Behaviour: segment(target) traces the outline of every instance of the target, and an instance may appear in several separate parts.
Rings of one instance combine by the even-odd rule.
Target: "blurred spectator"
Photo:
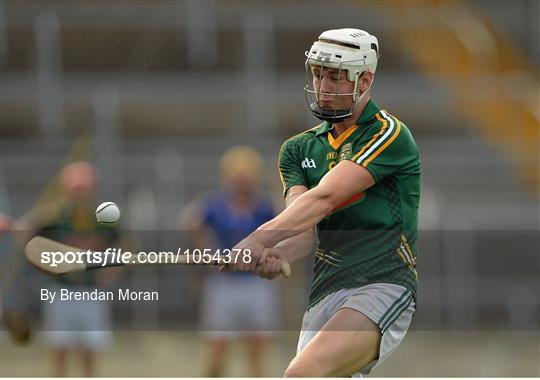
[[[275,284],[260,279],[250,273],[221,273],[213,271],[206,275],[202,295],[200,320],[202,329],[208,337],[210,354],[205,356],[207,364],[205,376],[214,377],[223,376],[226,354],[232,338],[243,337],[248,349],[249,375],[253,377],[263,376],[263,366],[264,348],[268,331],[274,327],[279,314],[277,307],[277,294]],[[220,163],[223,188],[207,195],[195,201],[181,213],[181,228],[189,231],[188,235],[194,246],[200,249],[206,248],[217,249],[229,249],[261,224],[269,220],[275,215],[270,201],[260,193],[260,183],[262,168],[262,159],[255,149],[245,146],[236,146],[225,152]]]
[[[84,272],[68,275],[54,280],[50,279],[41,287],[58,293],[53,303],[47,301],[41,302],[42,312],[42,323],[47,345],[52,348],[53,376],[65,376],[67,371],[68,352],[79,353],[82,364],[82,372],[84,376],[95,376],[95,353],[107,347],[112,341],[112,323],[111,304],[106,301],[59,301],[60,288],[72,291],[91,291],[107,284],[114,278],[116,271],[109,269],[97,271]],[[103,250],[110,246],[118,237],[117,230],[109,225],[102,225],[97,222],[94,212],[96,202],[95,197],[99,179],[99,171],[88,162],[74,162],[63,168],[59,178],[61,187],[65,194],[65,201],[38,207],[37,211],[18,222],[18,228],[25,231],[26,235],[41,235],[74,246],[86,249]]]

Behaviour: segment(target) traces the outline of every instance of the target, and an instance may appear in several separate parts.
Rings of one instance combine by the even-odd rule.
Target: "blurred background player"
[[[66,376],[68,367],[68,353],[74,353],[80,355],[83,376],[95,376],[95,353],[109,346],[112,341],[112,315],[111,304],[106,301],[59,301],[59,289],[65,288],[71,291],[90,291],[112,281],[117,271],[108,269],[73,274],[55,279],[49,279],[41,286],[52,291],[57,291],[57,296],[53,303],[42,302],[42,325],[47,345],[52,349],[52,375],[57,376]],[[62,169],[59,179],[64,198],[57,203],[46,205],[19,223],[30,233],[45,236],[73,246],[100,251],[105,249],[117,240],[118,234],[115,228],[109,225],[102,225],[97,222],[94,212],[96,202],[95,198],[100,175],[97,169],[90,163],[81,161],[69,164]]]
[[[201,330],[208,333],[209,354],[204,356],[207,363],[205,375],[212,377],[223,376],[226,355],[232,338],[241,337],[245,339],[249,366],[249,375],[255,377],[263,376],[263,360],[265,343],[268,330],[276,326],[275,322],[278,316],[275,284],[260,279],[250,273],[218,273],[213,271],[207,273],[203,287],[201,310]],[[261,194],[260,185],[263,168],[261,155],[254,149],[247,146],[238,146],[228,149],[222,156],[220,163],[223,188],[207,195],[191,204],[181,215],[181,227],[191,236],[193,245],[198,248],[229,249],[239,240],[246,236],[261,224],[273,218],[274,212],[270,200]]]

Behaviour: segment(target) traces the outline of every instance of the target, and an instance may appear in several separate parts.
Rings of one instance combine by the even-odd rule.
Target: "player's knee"
[[[285,371],[283,377],[323,377],[325,374],[320,373],[315,366],[299,365],[301,364],[291,363]]]
[[[289,366],[285,371],[283,377],[287,378],[302,377],[309,377],[309,375],[306,375],[302,369],[297,367],[298,366]]]

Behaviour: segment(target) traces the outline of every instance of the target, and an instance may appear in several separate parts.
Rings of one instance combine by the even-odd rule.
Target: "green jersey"
[[[76,208],[69,205],[59,211],[57,216],[39,231],[40,235],[72,245],[79,246],[80,242],[84,242],[83,248],[104,249],[117,240],[119,235],[116,227],[111,225],[105,225],[97,222],[94,211],[88,207],[82,207]],[[70,285],[80,285],[93,286],[97,285],[98,271],[87,271],[83,272],[79,272],[56,278],[54,281],[59,284]]]
[[[372,283],[392,283],[404,286],[415,294],[418,280],[416,265],[417,250],[416,246],[418,210],[420,193],[420,162],[416,144],[408,128],[395,117],[380,109],[370,100],[356,123],[336,139],[330,134],[331,124],[327,122],[290,138],[282,146],[279,157],[279,169],[284,188],[284,195],[293,185],[303,185],[311,189],[317,185],[325,174],[342,160],[351,160],[370,172],[376,182],[372,187],[337,206],[317,227],[319,243],[315,256],[314,278],[312,284],[309,304],[310,308],[327,295],[340,289],[359,287]]]

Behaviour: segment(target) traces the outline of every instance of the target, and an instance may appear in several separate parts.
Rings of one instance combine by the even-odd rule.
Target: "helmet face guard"
[[[347,92],[343,93],[339,92],[337,80],[331,92],[325,91],[324,94],[321,90],[321,82],[323,78],[324,71],[329,69],[337,71],[337,78],[341,78],[342,72],[346,73],[348,80],[349,76],[341,63],[328,66],[323,60],[316,62],[308,57],[305,63],[305,80],[304,91],[306,102],[313,115],[322,120],[332,123],[337,123],[342,121],[351,116],[357,104],[363,97],[366,92],[359,96],[358,91],[358,80],[363,73],[358,72],[354,74],[354,87],[352,92]],[[333,107],[328,107],[321,103],[321,94],[325,97],[333,96]],[[343,103],[347,98],[352,100],[350,107],[338,108],[338,104]],[[316,79],[313,69],[318,66],[319,77]],[[315,82],[318,78],[319,85],[317,89]]]

